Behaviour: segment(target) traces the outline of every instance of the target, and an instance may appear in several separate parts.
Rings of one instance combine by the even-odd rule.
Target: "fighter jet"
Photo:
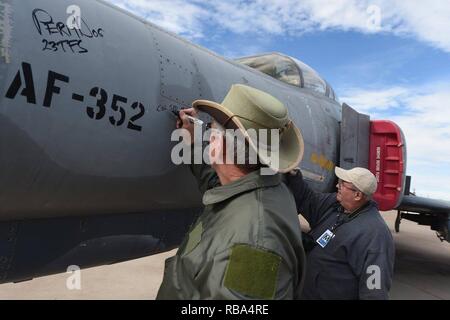
[[[330,85],[310,67],[295,58],[278,53],[271,53],[231,60],[204,49],[108,3],[98,0],[0,0],[0,283],[21,281],[64,271],[72,264],[83,268],[128,260],[169,250],[177,246],[195,217],[201,210],[201,196],[187,165],[174,165],[170,156],[174,143],[170,138],[175,126],[174,111],[189,107],[195,99],[205,99],[221,102],[233,83],[242,83],[263,90],[278,98],[288,107],[290,116],[303,133],[305,148],[301,169],[310,186],[319,192],[335,192],[336,180],[333,170],[336,165],[346,168],[357,166],[369,168],[377,177],[379,185],[375,198],[381,210],[399,210],[398,225],[402,217],[430,226],[449,242],[450,203],[413,196],[409,192],[409,179],[406,175],[406,141],[401,129],[392,121],[374,121],[339,101]]]

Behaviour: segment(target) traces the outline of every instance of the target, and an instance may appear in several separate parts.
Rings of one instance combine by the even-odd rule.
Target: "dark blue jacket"
[[[392,281],[395,253],[393,239],[389,229],[379,212],[376,203],[371,201],[363,208],[355,218],[349,220],[336,198],[336,193],[317,193],[310,189],[299,172],[298,176],[286,175],[287,183],[294,195],[298,211],[304,216],[311,226],[310,234],[315,242],[327,229],[331,229],[339,219],[343,223],[334,231],[335,237],[323,248],[317,244],[307,254],[306,275],[302,298],[307,299],[388,299],[388,294]]]

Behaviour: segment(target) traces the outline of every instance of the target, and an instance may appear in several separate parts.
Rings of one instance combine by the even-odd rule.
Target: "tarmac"
[[[43,299],[56,300],[62,300],[83,299],[87,300],[98,299],[104,300],[115,299],[127,299],[150,300],[155,298],[162,279],[165,259],[175,254],[176,250],[143,258],[111,265],[81,270],[80,279],[81,289],[68,290],[66,283],[72,274],[65,273],[38,278],[25,282],[0,285],[0,300],[13,299],[22,300],[26,299],[39,300]],[[436,237],[435,233],[426,226],[420,226],[413,222],[403,220],[400,227],[400,233],[395,233],[394,226],[396,212],[386,212],[382,214],[393,234],[396,248],[396,257],[393,283],[390,293],[390,300],[450,300],[450,243],[442,242]]]

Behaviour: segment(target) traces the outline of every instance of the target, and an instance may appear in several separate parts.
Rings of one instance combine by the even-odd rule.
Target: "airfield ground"
[[[0,285],[0,300],[7,299],[154,299],[162,279],[164,260],[176,252],[175,250],[165,253],[117,264],[86,269],[81,271],[81,290],[68,290],[65,283],[70,274],[61,274],[44,277],[21,283]],[[393,230],[396,212],[387,212],[382,214],[393,233],[396,247],[396,256],[394,282],[390,294],[390,299],[441,299],[450,300],[450,243],[439,241],[434,232],[427,227],[405,220],[401,224],[400,233],[396,234]]]

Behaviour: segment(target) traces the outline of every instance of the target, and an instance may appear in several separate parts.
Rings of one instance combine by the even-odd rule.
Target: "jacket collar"
[[[377,208],[377,206],[375,202],[371,200],[370,200],[367,202],[359,208],[354,211],[350,213],[345,213],[344,216],[344,220],[347,221],[353,220],[355,218],[361,214],[366,212],[370,210],[373,207]],[[346,211],[345,210],[341,205],[340,207],[340,212],[344,213]]]
[[[205,206],[221,202],[226,200],[239,194],[249,191],[260,188],[274,186],[280,184],[281,180],[281,174],[269,175],[260,175],[260,170],[256,170],[233,182],[229,184],[223,186],[219,186],[209,190],[204,193],[203,199],[203,203]]]

